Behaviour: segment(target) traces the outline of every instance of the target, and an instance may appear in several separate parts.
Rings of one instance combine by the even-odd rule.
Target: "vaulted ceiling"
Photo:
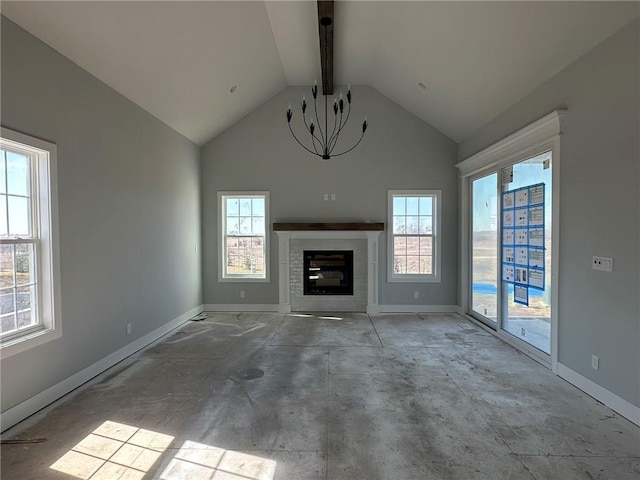
[[[179,132],[202,145],[288,86],[310,85],[320,74],[316,1],[204,1],[18,2],[2,1],[1,13]],[[517,2],[337,1],[335,7],[334,84],[369,85],[456,141],[462,140],[639,15],[640,2]]]

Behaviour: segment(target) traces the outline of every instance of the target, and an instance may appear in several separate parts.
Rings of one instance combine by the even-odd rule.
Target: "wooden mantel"
[[[384,223],[354,222],[356,223],[273,223],[273,230],[276,231],[384,231]]]

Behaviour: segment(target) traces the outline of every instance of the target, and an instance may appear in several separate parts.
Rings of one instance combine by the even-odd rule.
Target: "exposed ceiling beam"
[[[318,22],[320,45],[320,49],[322,76],[322,90],[324,95],[333,95],[333,47],[334,17],[334,4],[333,0],[323,1],[325,0],[317,0],[318,12]]]

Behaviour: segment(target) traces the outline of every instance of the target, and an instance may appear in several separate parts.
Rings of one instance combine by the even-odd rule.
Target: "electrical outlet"
[[[126,327],[126,333],[127,335],[131,335],[132,331],[132,324],[130,323],[128,323]]]
[[[414,299],[418,299],[419,297],[419,291],[414,291]]]
[[[335,201],[336,199],[336,195],[337,194],[333,193],[331,195],[331,201]]]
[[[194,246],[194,250],[196,254],[198,251],[198,245],[197,242]]]
[[[521,328],[521,336],[524,337],[526,336],[526,330],[523,328]]]
[[[603,271],[612,272],[613,270],[613,260],[612,258],[593,256],[592,263],[592,268],[595,270],[599,270]]]
[[[241,291],[240,292],[240,298],[245,298],[245,291],[243,290]]]
[[[329,196],[326,192],[324,195],[323,193],[323,199],[324,201],[328,201],[329,200]]]
[[[599,370],[599,357],[595,355],[592,355],[592,360],[591,365],[594,370]]]

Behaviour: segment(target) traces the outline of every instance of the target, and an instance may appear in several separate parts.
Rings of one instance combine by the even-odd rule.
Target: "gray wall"
[[[640,127],[639,24],[636,20],[544,84],[462,143],[459,150],[459,158],[464,159],[559,107],[568,107],[561,144],[560,185],[560,267],[558,316],[559,320],[559,361],[565,365],[635,405],[640,406],[640,233],[638,209],[640,204]],[[594,255],[614,258],[614,272],[608,273],[592,270],[590,261]],[[591,354],[600,356],[600,370],[591,369]]]
[[[201,304],[201,258],[193,249],[200,240],[200,152],[198,147],[2,16],[1,125],[57,144],[58,161],[59,225],[63,334],[61,338],[2,361],[1,405],[4,411],[48,388],[195,307]],[[126,323],[132,323],[132,336],[126,336]]]
[[[343,138],[357,139],[363,116],[368,115],[370,125],[362,144],[351,153],[325,161],[303,151],[291,137],[286,124],[285,113],[289,101],[294,105],[294,128],[299,126],[300,114],[298,106],[304,92],[311,99],[309,88],[293,87],[286,89],[203,147],[203,284],[205,304],[228,304],[235,303],[278,304],[278,271],[277,238],[273,233],[271,239],[271,279],[269,283],[218,283],[216,191],[221,190],[269,190],[271,202],[271,222],[296,221],[362,221],[387,222],[387,189],[441,189],[443,193],[443,233],[442,282],[429,284],[388,284],[386,278],[386,238],[381,234],[380,304],[415,304],[456,305],[457,225],[457,172],[455,168],[457,144],[370,87],[359,86],[353,88],[352,130],[344,132]],[[322,193],[336,193],[336,202],[323,202]],[[415,301],[412,293],[417,289],[421,297]],[[246,297],[240,300],[239,290],[246,291]]]

